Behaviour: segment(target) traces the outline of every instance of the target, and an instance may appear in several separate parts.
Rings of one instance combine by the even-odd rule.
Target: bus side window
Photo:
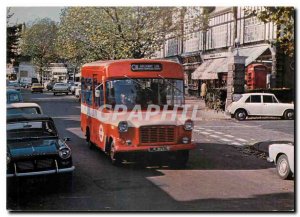
[[[82,92],[81,97],[81,102],[84,103],[85,103],[85,91],[86,87],[85,89],[86,85],[85,87],[86,83],[85,85],[86,81],[85,83],[85,78],[82,77],[81,80],[81,94]]]
[[[103,84],[98,83],[96,90],[99,90],[100,91],[100,95],[99,97],[95,97],[95,102],[96,106],[102,106],[104,103],[104,95],[103,95],[104,93],[103,88]]]

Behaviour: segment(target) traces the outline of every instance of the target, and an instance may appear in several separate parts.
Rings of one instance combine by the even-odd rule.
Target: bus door
[[[103,112],[100,109],[100,107],[104,104],[103,91],[103,85],[99,79],[97,79],[97,76],[99,75],[94,74],[93,77],[93,85],[92,89],[93,95],[93,102],[94,114],[94,118],[92,126],[92,130],[94,134],[95,143],[99,146],[103,147],[103,142],[105,141],[104,128],[104,123],[96,117],[99,117],[99,112]]]

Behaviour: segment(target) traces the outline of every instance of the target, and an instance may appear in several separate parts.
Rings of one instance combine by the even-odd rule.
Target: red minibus
[[[131,160],[132,156],[137,157],[152,154],[162,154],[170,157],[170,161],[175,163],[179,166],[183,166],[187,163],[189,155],[189,150],[196,148],[191,139],[192,135],[193,124],[192,120],[184,116],[184,79],[184,73],[181,65],[172,61],[143,59],[129,59],[127,60],[97,61],[83,65],[81,72],[81,128],[86,137],[86,140],[90,147],[96,146],[109,155],[112,163],[116,165]]]

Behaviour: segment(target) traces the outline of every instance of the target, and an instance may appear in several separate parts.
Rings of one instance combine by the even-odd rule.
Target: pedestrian
[[[207,86],[205,81],[204,81],[201,86],[201,94],[200,92],[201,99],[203,99],[204,100],[206,96],[207,92]]]

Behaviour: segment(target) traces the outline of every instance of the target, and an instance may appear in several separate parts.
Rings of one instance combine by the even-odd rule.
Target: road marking
[[[247,142],[247,140],[240,138],[235,138],[238,140],[242,142]]]
[[[231,143],[231,145],[243,146],[242,145],[242,144],[235,142]]]
[[[222,135],[224,133],[220,132],[216,132],[216,134],[218,134]]]
[[[206,132],[198,132],[201,134],[210,135],[210,133]]]
[[[210,136],[215,138],[219,138],[219,136],[215,135],[210,135]]]
[[[226,142],[230,142],[231,140],[223,138],[221,140]]]
[[[198,127],[200,128],[195,128],[198,130],[204,130],[206,128]]]
[[[207,131],[214,132],[214,130],[208,129],[205,130]]]
[[[233,138],[234,136],[227,134],[223,135],[230,138]]]

